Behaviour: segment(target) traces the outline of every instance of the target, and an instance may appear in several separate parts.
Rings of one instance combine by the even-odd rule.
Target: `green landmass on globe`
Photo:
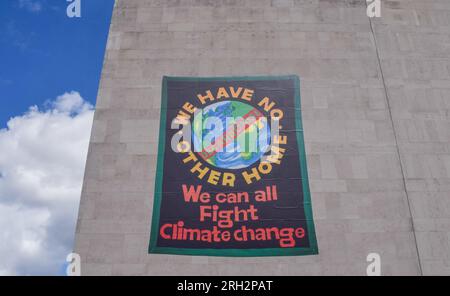
[[[266,122],[261,121],[253,124],[242,132],[238,134],[237,138],[229,143],[227,142],[222,151],[216,151],[210,154],[209,157],[204,158],[206,162],[213,166],[225,169],[239,169],[247,167],[258,161],[264,154],[270,144],[270,129]],[[198,121],[194,120],[193,129],[194,143],[197,142],[204,150],[210,141],[205,141],[205,136],[209,139],[223,139],[224,133],[233,126],[227,126],[227,118],[233,118],[237,120],[244,118],[248,114],[255,111],[253,106],[239,101],[222,101],[208,106],[202,110],[202,120]],[[222,128],[213,126],[209,129],[205,128],[205,121],[211,117],[216,117],[220,119],[222,123]]]

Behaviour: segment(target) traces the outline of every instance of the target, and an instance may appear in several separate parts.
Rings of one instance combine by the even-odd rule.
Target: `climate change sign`
[[[274,77],[220,77],[208,78],[164,77],[163,84],[158,159],[154,196],[154,205],[149,253],[225,256],[253,256],[308,255],[318,253],[312,213],[301,118],[300,97],[300,83],[297,76],[278,76]]]

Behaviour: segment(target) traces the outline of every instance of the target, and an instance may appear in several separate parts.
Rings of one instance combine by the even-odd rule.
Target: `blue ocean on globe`
[[[221,151],[217,152],[212,156],[205,160],[210,164],[216,167],[224,169],[241,169],[249,166],[261,159],[268,149],[270,144],[270,128],[265,120],[265,123],[255,123],[249,128],[239,135],[237,140],[231,142]],[[206,137],[216,139],[222,135],[228,129],[227,125],[227,117],[231,117],[235,119],[239,118],[250,112],[255,108],[250,105],[239,101],[224,101],[208,105],[202,112],[202,117],[203,127],[194,123],[193,128],[193,137],[195,147],[202,147]],[[208,129],[204,128],[205,122],[210,117],[214,117],[219,118],[222,123],[222,128],[213,125]],[[256,143],[242,147],[240,143],[245,143],[245,136],[248,139],[256,139]],[[253,145],[253,149],[249,148]]]

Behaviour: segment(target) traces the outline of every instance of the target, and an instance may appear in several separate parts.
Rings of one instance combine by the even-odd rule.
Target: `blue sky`
[[[0,128],[4,127],[9,118],[23,112],[31,105],[41,105],[47,100],[52,99],[66,91],[77,90],[84,99],[94,104],[96,98],[104,53],[114,0],[81,0],[81,18],[67,18],[66,9],[69,3],[64,0],[0,0],[0,96],[1,100],[0,117]]]
[[[63,275],[66,264],[66,256],[72,252],[75,228],[94,109],[114,0],[81,0],[81,18],[68,18],[66,8],[71,3],[64,0],[0,0],[0,217],[0,275]]]

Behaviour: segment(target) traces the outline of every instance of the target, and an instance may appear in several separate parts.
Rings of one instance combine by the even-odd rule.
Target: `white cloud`
[[[39,12],[42,10],[42,6],[41,2],[37,1],[29,0],[19,0],[19,7],[22,8],[23,8],[31,12]]]
[[[72,246],[85,163],[93,117],[93,107],[76,92],[69,92],[46,104],[46,109],[42,110],[35,106],[31,107],[25,114],[12,118],[5,129],[0,130],[0,274],[56,274],[61,273],[66,256],[71,250]]]

